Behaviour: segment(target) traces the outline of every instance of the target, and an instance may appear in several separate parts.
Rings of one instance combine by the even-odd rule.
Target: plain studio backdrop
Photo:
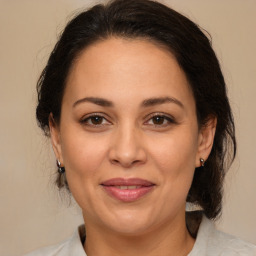
[[[55,160],[51,149],[49,140],[45,138],[37,127],[35,117],[36,95],[36,82],[56,41],[57,36],[62,30],[67,21],[78,11],[98,2],[86,0],[10,0],[0,0],[0,148],[0,255],[15,256],[36,248],[58,242],[71,235],[77,226],[83,222],[79,208],[73,203],[69,204],[67,196],[61,196],[54,185]],[[256,156],[256,88],[255,84],[256,78],[256,0],[165,0],[163,2],[184,14],[211,33],[213,40],[213,46],[219,58],[228,86],[228,92],[234,113],[237,131],[238,147],[238,155],[226,178],[224,204],[222,217],[217,224],[220,229],[256,244],[256,166],[255,162]]]

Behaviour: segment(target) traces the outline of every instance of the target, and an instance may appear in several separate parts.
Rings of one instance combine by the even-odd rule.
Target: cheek
[[[62,153],[66,170],[66,176],[69,186],[71,192],[73,196],[82,209],[93,209],[95,194],[99,192],[97,190],[102,175],[99,171],[102,167],[103,163],[106,158],[107,150],[106,145],[108,145],[107,141],[102,137],[98,135],[94,136],[88,136],[83,132],[67,132],[63,138],[62,149]],[[68,135],[72,134],[72,136]]]
[[[162,192],[162,196],[165,200],[163,201],[168,201],[170,205],[176,206],[178,209],[185,201],[192,182],[195,168],[195,160],[197,149],[197,130],[193,132],[189,129],[183,129],[185,130],[180,130],[171,134],[164,139],[158,141],[158,146],[152,147],[150,148],[152,149],[151,153],[154,164],[159,171],[160,175],[159,177],[161,183],[164,184]]]
[[[156,143],[154,143],[154,147],[150,146],[152,158],[161,170],[166,170],[164,171],[172,170],[171,174],[176,175],[181,174],[183,171],[191,169],[194,170],[195,166],[195,159],[197,151],[197,136],[191,134],[191,131],[181,133],[176,133],[170,136],[163,138]]]
[[[81,133],[77,132],[66,132],[67,136],[63,137],[62,151],[64,162],[66,168],[67,174],[72,173],[71,178],[78,176],[81,177],[86,176],[97,175],[96,170],[97,171],[104,160],[106,155],[107,149],[108,144],[106,139],[102,136],[97,135],[89,136],[84,132]]]

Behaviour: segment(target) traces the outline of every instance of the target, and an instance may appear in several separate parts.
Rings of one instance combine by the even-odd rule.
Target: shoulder
[[[212,237],[211,247],[213,251],[215,247],[222,251],[222,255],[225,256],[231,255],[252,256],[256,256],[256,245],[251,244],[231,235],[222,232],[215,229],[211,237]]]
[[[81,241],[79,229],[83,228],[83,226],[80,226],[75,232],[72,237],[69,238],[58,244],[42,248],[32,252],[25,255],[23,256],[68,256],[72,255],[81,256],[86,256],[86,254],[83,248]]]
[[[226,256],[256,256],[256,245],[251,244],[233,236],[220,231],[216,230],[214,223],[205,217],[203,217],[202,223],[201,223],[196,240],[194,247],[189,256],[200,255],[204,255],[211,256],[215,255]]]
[[[49,255],[47,256],[63,255],[63,248],[67,247],[66,246],[66,243],[68,243],[68,241],[60,243],[59,244],[42,248],[39,249],[35,251],[29,253],[23,256],[44,256]]]
[[[227,234],[222,232],[215,229],[214,236],[213,235],[214,239],[213,238],[212,245],[213,247],[217,247],[217,246],[223,250],[223,255],[230,255],[230,254],[227,253],[233,253],[232,255],[248,255],[246,256],[252,255],[256,256],[256,245],[246,242],[236,237]]]

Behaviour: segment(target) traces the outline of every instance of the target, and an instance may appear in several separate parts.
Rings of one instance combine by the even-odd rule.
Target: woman
[[[28,255],[150,255],[255,255],[256,247],[233,237],[215,230],[211,220],[215,219],[221,214],[222,187],[227,165],[234,159],[236,150],[236,144],[232,114],[227,97],[225,83],[219,64],[208,39],[194,23],[178,13],[159,3],[146,0],[117,0],[105,5],[97,5],[88,11],[81,13],[68,24],[54,49],[38,82],[38,95],[37,118],[40,126],[51,139],[56,158],[58,169],[57,186],[68,189],[82,209],[85,225],[80,227],[73,237],[57,245],[42,249]],[[202,210],[186,213],[186,207],[188,203]]]

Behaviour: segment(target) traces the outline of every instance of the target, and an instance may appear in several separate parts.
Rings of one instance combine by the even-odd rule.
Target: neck
[[[187,255],[192,249],[195,241],[190,235],[186,228],[185,215],[181,217],[179,216],[174,220],[168,223],[168,225],[165,223],[149,231],[149,232],[137,235],[130,235],[117,233],[110,230],[104,229],[101,227],[90,226],[86,225],[86,241],[84,245],[85,250],[88,256],[101,256],[103,251],[105,256],[132,256],[136,255],[145,256],[143,255],[152,256],[171,256],[169,255],[182,256]]]

